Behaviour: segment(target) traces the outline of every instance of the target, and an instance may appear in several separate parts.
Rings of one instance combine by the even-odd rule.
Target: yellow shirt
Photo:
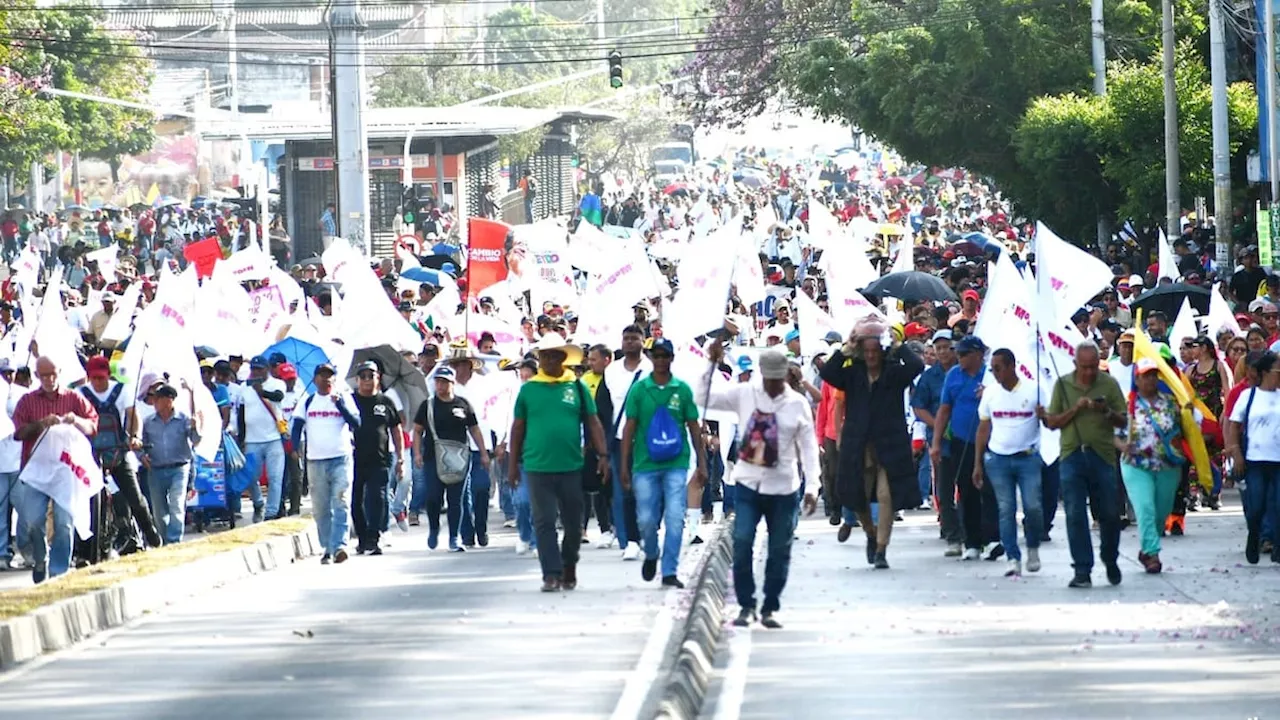
[[[580,379],[587,387],[593,397],[595,397],[599,386],[603,380],[603,375],[591,371],[587,371],[582,375]]]

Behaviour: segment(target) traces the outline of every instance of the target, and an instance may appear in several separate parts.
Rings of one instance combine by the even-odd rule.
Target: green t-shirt
[[[1115,427],[1104,413],[1088,408],[1078,413],[1073,421],[1062,428],[1060,439],[1061,457],[1066,457],[1083,446],[1092,449],[1102,458],[1113,464],[1118,454],[1114,444]],[[1076,404],[1081,397],[1104,398],[1111,412],[1123,415],[1127,413],[1126,402],[1117,381],[1106,372],[1099,372],[1092,387],[1084,388],[1076,383],[1074,372],[1061,377],[1055,384],[1048,413],[1056,415],[1065,412]]]
[[[514,418],[526,421],[526,431],[521,460],[525,471],[537,473],[559,473],[580,472],[584,464],[583,442],[584,418],[596,415],[597,409],[593,398],[580,381],[566,382],[545,382],[532,380],[522,385],[515,401]]]
[[[646,440],[650,423],[659,406],[665,406],[675,421],[681,425],[699,418],[691,387],[687,383],[672,377],[665,387],[660,387],[650,375],[639,381],[627,396],[625,407],[625,418],[637,420],[637,427],[634,437],[632,460],[633,472],[641,472],[689,467],[691,450],[687,432],[682,439],[682,448],[679,456],[666,462],[657,462],[650,460]]]

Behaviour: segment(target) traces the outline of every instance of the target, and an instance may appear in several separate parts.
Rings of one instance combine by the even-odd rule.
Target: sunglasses
[[[374,372],[368,371],[358,372],[357,377],[362,380],[373,380],[376,376]]]

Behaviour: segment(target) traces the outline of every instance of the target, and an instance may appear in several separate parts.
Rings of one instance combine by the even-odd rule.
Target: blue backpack
[[[684,430],[671,413],[665,403],[658,405],[648,426],[645,439],[646,447],[650,460],[656,462],[665,462],[673,460],[679,457],[683,449],[684,439]]]

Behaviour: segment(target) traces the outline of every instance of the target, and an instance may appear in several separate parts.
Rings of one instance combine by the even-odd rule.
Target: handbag
[[[1234,467],[1227,468],[1228,474],[1234,479],[1238,480],[1242,479],[1246,476],[1247,466],[1248,432],[1248,421],[1252,403],[1256,394],[1256,388],[1250,388],[1249,398],[1246,404],[1244,416],[1241,423],[1240,439],[1241,457],[1243,461],[1239,467]]]
[[[432,437],[437,473],[442,485],[455,485],[462,482],[467,476],[471,459],[469,447],[466,442],[441,439],[437,434],[435,420],[435,398],[432,398],[426,412],[428,423],[428,427]]]

